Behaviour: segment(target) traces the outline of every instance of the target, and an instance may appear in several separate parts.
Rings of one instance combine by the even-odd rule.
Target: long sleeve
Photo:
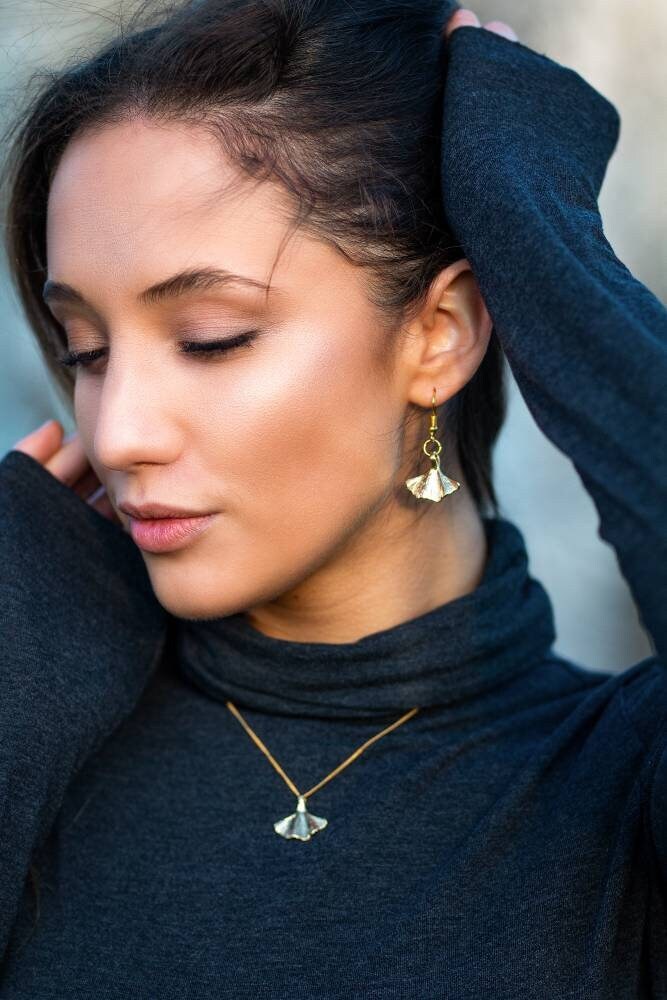
[[[646,749],[641,776],[647,834],[666,885],[667,876],[667,310],[615,255],[605,236],[597,202],[606,167],[619,137],[620,118],[614,106],[574,71],[521,44],[485,30],[465,26],[451,34],[443,111],[442,187],[444,212],[472,267],[516,382],[538,426],[572,462],[598,510],[600,537],[612,545],[657,654],[626,671],[624,690],[628,720]]]
[[[618,141],[620,119],[616,108],[578,74],[522,44],[483,29],[462,26],[450,36],[443,111],[442,186],[445,215],[470,262],[516,382],[537,424],[556,446],[571,459],[599,514],[599,536],[612,545],[659,658],[667,662],[667,310],[615,255],[604,234],[597,199],[608,161]]]
[[[32,856],[48,835],[73,775],[134,707],[161,653],[166,632],[166,612],[156,600],[140,554],[130,538],[30,456],[11,449],[0,462],[0,955],[4,955]]]

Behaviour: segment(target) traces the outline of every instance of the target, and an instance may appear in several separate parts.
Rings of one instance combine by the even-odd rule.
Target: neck
[[[483,523],[463,481],[461,489],[437,503],[424,500],[414,502],[429,505],[415,513],[414,503],[394,504],[389,511],[386,507],[366,523],[324,564],[293,588],[271,601],[247,609],[243,616],[252,627],[268,636],[299,642],[347,643],[407,621],[475,589],[482,578],[487,556],[487,546]]]

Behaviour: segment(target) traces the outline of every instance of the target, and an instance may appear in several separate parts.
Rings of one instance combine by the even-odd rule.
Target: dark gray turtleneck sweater
[[[604,236],[595,200],[620,127],[615,108],[576,74],[517,42],[463,27],[452,36],[445,99],[447,147],[442,153],[446,213],[474,268],[520,388],[540,427],[574,462],[599,511],[601,536],[613,545],[657,653],[619,675],[589,670],[555,655],[552,606],[541,584],[531,576],[521,530],[503,518],[485,520],[490,556],[476,591],[399,625],[347,644],[300,643],[263,636],[238,616],[188,623],[167,615],[154,598],[140,554],[129,538],[28,456],[11,450],[0,463],[0,997],[7,1000],[216,1000],[220,998],[424,1000],[629,1000],[667,997],[667,585],[665,393],[667,382],[666,310],[618,261]],[[231,697],[301,791],[317,783],[363,742],[415,704],[422,711],[380,740],[308,800],[309,809],[329,824],[306,842],[278,837],[272,823],[293,812],[296,798],[224,704]],[[40,910],[36,921],[27,871],[32,861],[40,871]]]

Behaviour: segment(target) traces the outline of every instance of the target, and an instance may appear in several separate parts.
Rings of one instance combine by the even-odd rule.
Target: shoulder
[[[619,674],[619,689],[625,712],[639,739],[646,749],[650,749],[664,733],[667,720],[667,665],[658,656],[650,656]]]
[[[619,673],[597,672],[557,657],[550,663],[555,685],[558,677],[567,690],[579,691],[576,708],[587,720],[587,740],[593,728],[601,737],[596,741],[604,752],[597,757],[599,781],[617,795],[625,780],[637,806],[646,836],[645,844],[660,875],[667,883],[667,663],[653,654]]]
[[[571,700],[571,706],[585,705],[591,723],[600,723],[613,715],[617,726],[622,726],[626,737],[636,744],[637,748],[650,756],[651,752],[667,733],[667,665],[657,655],[652,655],[621,671],[609,671],[590,668],[552,652],[539,670],[540,686],[548,698]]]
[[[653,655],[623,673],[622,695],[627,715],[643,745],[645,755],[640,777],[646,804],[646,821],[650,834],[653,852],[663,878],[667,881],[667,663]]]

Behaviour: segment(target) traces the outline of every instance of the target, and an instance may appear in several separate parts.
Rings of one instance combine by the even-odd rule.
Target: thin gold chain
[[[236,706],[230,701],[226,701],[226,705],[235,716],[256,744],[263,752],[294,794],[298,797],[307,798],[338,774],[372,744],[383,736],[396,728],[413,716],[419,711],[419,707],[413,708],[396,721],[368,740],[357,749],[342,763],[336,767],[333,771],[307,792],[301,793],[277,762],[263,742],[254,732],[248,723],[244,720]]]

